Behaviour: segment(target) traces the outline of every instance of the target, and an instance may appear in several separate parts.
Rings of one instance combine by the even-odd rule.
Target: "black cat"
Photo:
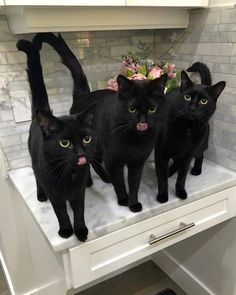
[[[187,193],[185,189],[185,183],[186,177],[192,158],[196,158],[192,174],[200,174],[203,160],[203,152],[208,148],[209,126],[208,121],[215,111],[216,107],[217,99],[225,87],[225,81],[219,82],[213,86],[201,85],[196,84],[191,81],[186,73],[182,70],[181,77],[181,84],[180,88],[175,89],[166,95],[166,114],[165,119],[158,135],[155,150],[155,163],[158,182],[158,191],[157,200],[162,203],[168,201],[168,164],[170,159],[174,159],[174,164],[169,171],[171,175],[177,170],[178,173],[176,185],[176,196],[182,199],[187,199]],[[190,71],[200,71],[202,74],[202,81],[211,85],[211,79],[209,71],[205,65],[198,63],[187,69]]]
[[[167,75],[163,75],[159,78],[154,80],[132,81],[119,74],[117,81],[118,81],[118,92],[110,90],[100,90],[74,97],[71,113],[82,111],[87,104],[97,100],[98,102],[96,113],[96,133],[97,137],[96,154],[96,159],[98,163],[104,161],[105,167],[110,177],[118,198],[119,205],[128,206],[132,212],[137,212],[142,210],[142,205],[138,201],[138,193],[144,162],[150,154],[155,144],[158,127],[158,124],[161,119],[162,106],[164,102],[164,91],[167,78]],[[78,61],[73,63],[69,62],[72,58],[69,50],[61,36],[57,37],[49,33],[47,34],[38,34],[34,39],[34,43],[39,49],[42,42],[48,42],[61,56],[64,64],[68,66],[71,72],[81,71],[81,67],[78,69]],[[128,178],[129,194],[127,192],[124,181],[124,167],[128,166]],[[77,89],[80,89],[81,80],[80,82],[81,73],[77,76],[72,74]]]
[[[64,238],[67,238],[73,234],[73,229],[66,208],[66,199],[68,199],[74,214],[74,233],[81,242],[87,239],[88,230],[85,224],[84,217],[84,200],[85,190],[89,172],[89,161],[95,145],[93,137],[93,120],[96,104],[91,105],[81,113],[69,116],[57,117],[53,116],[49,106],[47,93],[43,79],[39,53],[31,42],[24,40],[20,40],[17,44],[18,50],[25,52],[27,56],[27,71],[32,97],[32,121],[28,144],[37,186],[37,196],[39,201],[45,201],[49,198],[59,222],[59,235]]]

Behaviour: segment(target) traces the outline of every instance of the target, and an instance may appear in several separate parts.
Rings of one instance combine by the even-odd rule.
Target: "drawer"
[[[79,287],[138,260],[154,253],[202,231],[228,219],[236,215],[236,188],[234,187],[228,189],[182,206],[159,215],[122,229],[69,250],[69,279],[73,288]]]

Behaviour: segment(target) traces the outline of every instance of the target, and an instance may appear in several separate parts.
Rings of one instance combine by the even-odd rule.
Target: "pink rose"
[[[163,70],[161,68],[157,67],[153,67],[150,71],[148,75],[148,79],[152,79],[150,80],[158,78],[163,74]]]
[[[166,64],[165,67],[167,71],[168,75],[168,77],[173,78],[177,77],[176,76],[176,74],[172,72],[176,69],[176,66],[173,64]]]
[[[112,79],[108,80],[108,89],[109,89],[113,90],[118,91],[118,84],[116,79]]]
[[[140,73],[139,74],[135,74],[130,77],[127,77],[131,80],[143,80],[147,79],[147,77]]]

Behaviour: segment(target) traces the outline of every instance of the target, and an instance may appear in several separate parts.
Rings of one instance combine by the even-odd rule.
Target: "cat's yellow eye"
[[[148,113],[151,114],[155,113],[157,111],[157,107],[151,107],[148,109]]]
[[[200,100],[200,103],[204,105],[208,103],[208,100],[204,98]]]
[[[184,99],[187,101],[191,101],[191,96],[189,95],[184,95]]]
[[[85,144],[89,144],[92,140],[92,136],[85,136],[83,139],[83,143]]]
[[[129,108],[128,109],[130,113],[134,113],[138,110],[133,106],[129,106]]]
[[[67,148],[72,146],[71,142],[69,142],[71,141],[67,139],[63,139],[59,141],[60,146],[64,148]]]

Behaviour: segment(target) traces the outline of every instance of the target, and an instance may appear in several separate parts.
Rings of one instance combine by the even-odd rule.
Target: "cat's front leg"
[[[118,200],[118,204],[121,206],[128,206],[128,196],[125,185],[124,180],[124,165],[122,164],[112,163],[105,160],[105,166],[110,176],[112,184],[113,184]]]
[[[77,194],[73,196],[73,198],[69,201],[74,214],[74,232],[79,241],[85,242],[87,240],[88,230],[85,223],[84,216],[84,212],[85,206],[84,202],[85,196],[85,186],[81,187],[80,187],[79,192],[77,192]]]
[[[191,174],[196,176],[201,174],[202,170],[202,165],[204,157],[203,154],[202,155],[196,158],[194,162],[194,166],[191,171]]]
[[[62,238],[66,238],[70,237],[73,233],[73,229],[68,215],[67,213],[66,202],[65,200],[58,200],[57,196],[53,197],[51,197],[50,200],[59,223],[59,229],[58,233]]]
[[[191,158],[187,158],[179,160],[178,161],[178,174],[176,184],[176,196],[180,198],[181,199],[186,199],[187,197],[187,193],[185,189],[185,184],[186,178],[190,164],[191,160]]]
[[[158,152],[156,148],[155,150],[155,165],[156,173],[158,184],[158,188],[157,201],[161,203],[164,203],[168,201],[168,165],[169,159],[166,158]]]
[[[144,163],[141,163],[137,164],[128,164],[128,180],[129,188],[128,203],[129,207],[132,212],[140,212],[142,209],[142,205],[139,201],[138,203],[138,192],[140,184],[142,174]]]

